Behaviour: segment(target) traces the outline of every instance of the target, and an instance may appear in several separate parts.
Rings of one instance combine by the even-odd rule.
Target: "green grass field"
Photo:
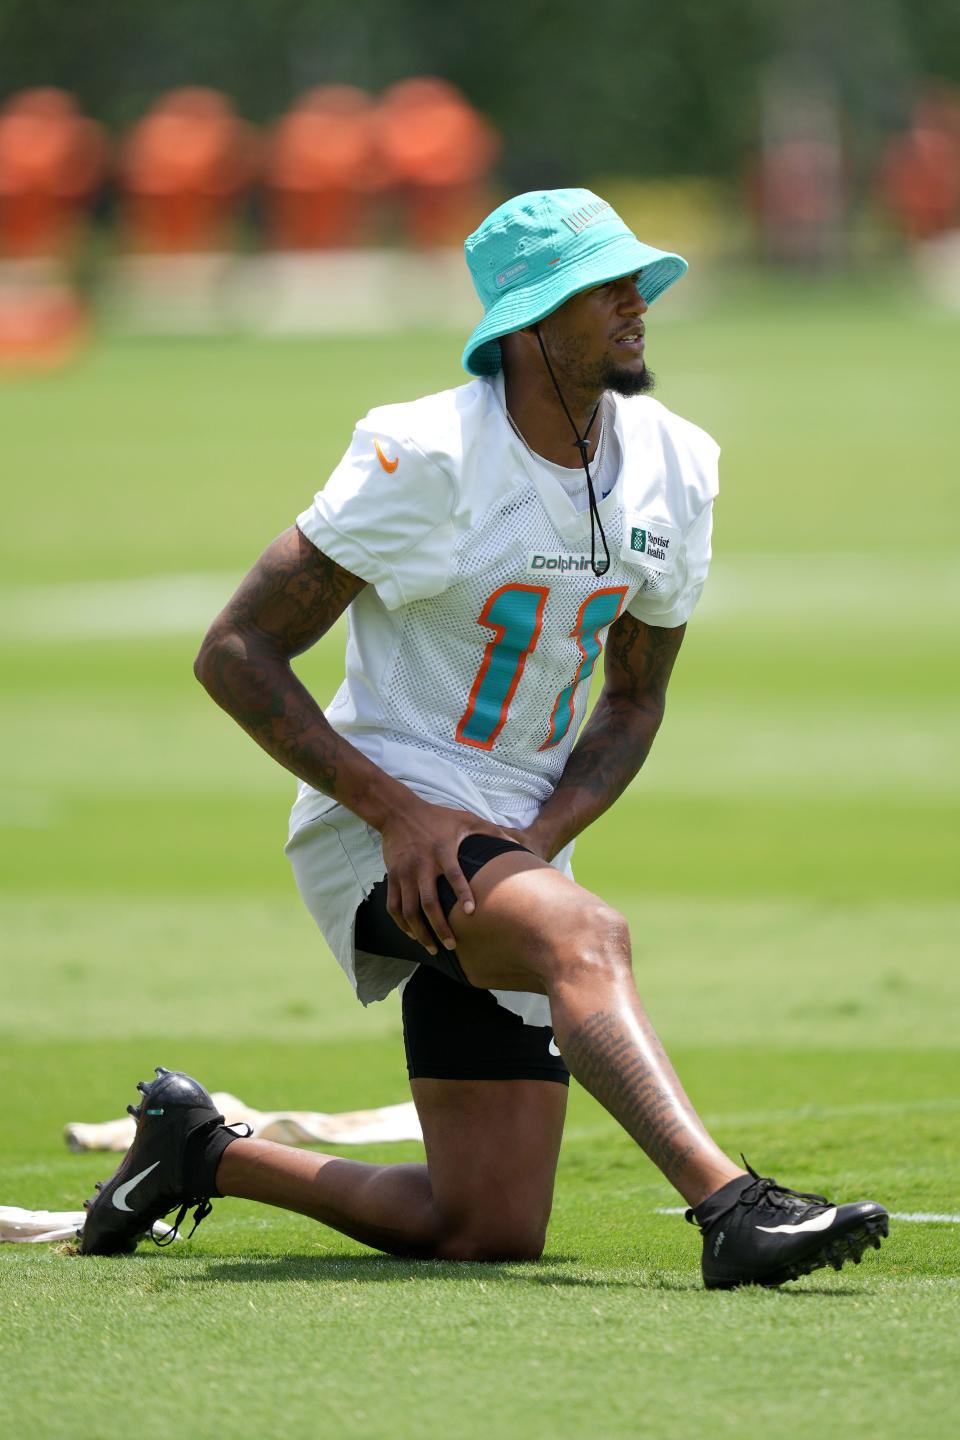
[[[640,988],[689,1088],[723,1145],[796,1187],[883,1200],[893,1212],[960,1213],[957,600],[957,326],[882,284],[858,291],[745,288],[704,310],[650,316],[650,354],[665,402],[715,432],[725,451],[714,573],[677,668],[666,724],[646,772],[578,850],[578,875],[630,916]],[[0,580],[0,924],[4,953],[0,1030],[0,1204],[74,1208],[114,1162],[67,1153],[62,1125],[117,1116],[155,1064],[188,1069],[264,1108],[344,1109],[407,1098],[397,1004],[361,1011],[299,904],[281,851],[292,784],[200,692],[190,666],[205,624],[267,540],[293,520],[345,447],[353,419],[372,404],[458,383],[459,337],[421,335],[388,340],[103,342],[70,372],[0,388],[5,489]],[[707,1295],[699,1286],[697,1233],[667,1210],[678,1198],[594,1103],[574,1086],[548,1249],[539,1265],[410,1264],[382,1258],[306,1220],[224,1199],[190,1243],[121,1260],[80,1260],[50,1246],[5,1246],[0,1254],[0,1425],[10,1437],[318,1436],[691,1437],[768,1429],[782,1435],[940,1437],[952,1429],[960,1348],[960,1224],[894,1222],[888,1244],[856,1270],[824,1271],[779,1291]],[[321,699],[339,682],[339,634],[300,663]],[[417,1145],[349,1151],[381,1160],[417,1158]]]

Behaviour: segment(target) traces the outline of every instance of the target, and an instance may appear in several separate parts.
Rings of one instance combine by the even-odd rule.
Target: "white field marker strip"
[[[894,585],[888,560],[884,556],[824,554],[782,555],[730,553],[717,558],[697,621],[728,623],[775,617],[778,624],[808,625],[812,614],[861,618],[875,628],[878,616],[951,616],[960,600],[960,566],[955,555],[937,556],[925,561],[923,573],[912,577],[908,612],[903,595]],[[0,585],[0,641],[106,640],[201,632],[229,599],[242,575],[240,571],[177,573],[119,579]]]
[[[703,1118],[708,1127],[753,1125],[759,1123],[791,1123],[814,1119],[820,1121],[837,1117],[899,1115],[920,1111],[952,1111],[960,1109],[960,1096],[954,1097],[941,1097],[905,1102],[874,1102],[836,1106],[805,1106],[772,1110],[744,1112],[704,1112]],[[566,1140],[595,1138],[595,1127],[586,1125],[568,1125],[564,1132]]]
[[[918,1212],[890,1212],[890,1218],[901,1222],[918,1223],[925,1223],[930,1222],[960,1224],[960,1214],[929,1212],[916,1211]],[[681,1215],[685,1213],[687,1207],[659,1207],[653,1212],[662,1215]]]
[[[918,1223],[933,1222],[960,1224],[960,1214],[956,1214],[929,1212],[890,1212],[891,1218],[901,1221]]]
[[[698,621],[754,620],[759,612],[767,621],[775,617],[778,623],[807,623],[811,614],[844,616],[845,620],[857,617],[867,620],[880,613],[904,614],[903,607],[889,563],[884,556],[853,553],[768,554],[727,552],[716,557],[697,617]],[[960,598],[960,571],[956,555],[935,555],[919,580],[922,590],[911,593],[911,601],[947,607],[934,613],[950,613]]]
[[[86,640],[122,640],[131,638],[191,635],[199,638],[236,589],[242,572],[224,572],[169,574],[122,579],[26,585],[0,585],[0,642]]]
[[[831,1106],[806,1106],[751,1112],[729,1112],[719,1113],[707,1112],[704,1118],[710,1126],[724,1125],[737,1126],[758,1123],[785,1123],[797,1121],[866,1116],[898,1115],[921,1111],[960,1110],[960,1097],[939,1097],[930,1099],[904,1102],[869,1102]]]
[[[233,572],[172,574],[103,581],[87,581],[3,587],[3,605],[0,611],[0,638],[7,640],[29,638],[36,641],[97,640],[199,633],[221,609],[236,588],[240,575]]]

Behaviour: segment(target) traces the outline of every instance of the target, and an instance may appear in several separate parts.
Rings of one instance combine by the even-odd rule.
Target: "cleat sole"
[[[889,1219],[884,1213],[864,1222],[844,1235],[833,1240],[820,1251],[816,1252],[801,1263],[788,1267],[784,1271],[759,1282],[764,1286],[773,1287],[808,1274],[829,1264],[838,1273],[847,1261],[859,1265],[867,1247],[880,1249],[880,1237],[889,1235]]]
[[[839,1272],[847,1261],[860,1265],[866,1248],[880,1249],[881,1237],[886,1238],[889,1233],[889,1217],[882,1212],[869,1218],[843,1235],[836,1237],[808,1256],[766,1276],[741,1280],[704,1279],[706,1289],[733,1289],[751,1285],[774,1288],[828,1266]]]
[[[185,1189],[181,1167],[184,1145],[196,1131],[223,1122],[200,1083],[179,1072],[156,1066],[156,1079],[139,1081],[136,1088],[144,1098],[139,1105],[126,1107],[137,1123],[133,1143],[111,1179],[96,1184],[97,1195],[83,1204],[87,1219],[80,1233],[79,1253],[89,1255],[129,1255],[135,1252],[138,1241],[150,1234],[154,1222],[175,1208],[197,1203],[194,1226],[209,1213],[210,1206],[198,1196],[195,1202]],[[111,1205],[112,1197],[137,1168],[143,1168],[143,1146],[154,1146],[153,1126],[167,1127],[172,1123],[180,1128],[179,1150],[171,1153],[172,1170],[162,1169],[153,1181],[147,1180],[146,1190],[138,1189],[131,1204]],[[163,1156],[161,1152],[148,1149],[144,1177],[152,1175]],[[156,1179],[163,1181],[158,1189]]]

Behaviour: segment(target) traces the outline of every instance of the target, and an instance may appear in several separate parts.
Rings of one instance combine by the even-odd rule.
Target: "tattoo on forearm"
[[[659,709],[629,702],[625,704],[602,696],[571,753],[557,787],[557,794],[574,790],[585,791],[604,808],[615,800],[641,767],[652,745],[662,713]]]
[[[287,662],[269,653],[256,653],[263,642],[256,639],[225,643],[211,652],[203,680],[212,696],[274,759],[327,794],[335,792],[337,779],[337,754],[342,742],[326,721],[318,705],[291,671]]]
[[[668,629],[648,626],[626,614],[610,629],[606,647],[606,683],[592,714],[571,753],[554,794],[543,810],[569,813],[569,825],[559,831],[563,844],[615,801],[644,764],[663,716],[667,685],[686,627]]]
[[[678,1081],[674,1088],[669,1064],[654,1036],[639,1038],[622,1018],[613,1012],[598,1011],[590,1015],[565,1042],[563,1055],[573,1075],[617,1120],[666,1176],[673,1181],[687,1167],[696,1150],[703,1131]]]

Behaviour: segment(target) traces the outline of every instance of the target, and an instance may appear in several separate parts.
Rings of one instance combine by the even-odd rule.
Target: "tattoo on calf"
[[[566,1042],[563,1055],[576,1079],[612,1114],[668,1178],[673,1179],[685,1168],[696,1151],[691,1132],[699,1129],[693,1115],[687,1110],[682,1090],[678,1096],[657,1061],[670,1065],[654,1037],[645,1037],[650,1054],[644,1054],[644,1049],[617,1014],[599,1010],[587,1018]]]

